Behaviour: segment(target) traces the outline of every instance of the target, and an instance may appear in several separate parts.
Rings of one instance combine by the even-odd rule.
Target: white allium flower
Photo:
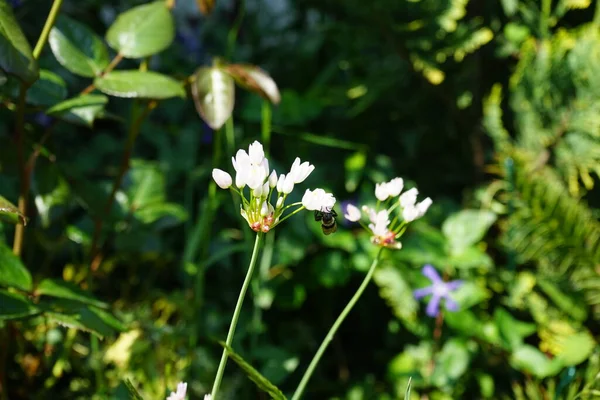
[[[307,189],[302,199],[302,204],[307,210],[316,211],[314,210],[322,211],[331,210],[335,204],[336,200],[334,196],[330,193],[325,192],[322,188],[318,188],[313,191]]]
[[[187,387],[187,383],[181,382],[179,383],[178,383],[176,392],[172,392],[166,399],[167,400],[184,400],[186,396]]]
[[[300,183],[304,181],[308,177],[315,167],[308,162],[301,163],[301,160],[297,157],[292,165],[290,172],[288,175],[293,177],[294,183]]]
[[[375,195],[377,199],[381,201],[385,201],[389,196],[388,185],[387,183],[377,183],[375,189]]]
[[[418,193],[418,191],[416,188],[412,188],[406,192],[401,195],[399,199],[400,203],[400,204],[403,208],[415,205]]]
[[[208,394],[204,396],[204,400],[212,400],[212,395],[210,394]]]
[[[388,192],[390,197],[394,197],[398,196],[401,192],[403,188],[403,179],[399,177],[397,177],[388,182],[387,185]]]
[[[285,174],[281,174],[278,179],[277,184],[277,190],[279,193],[283,193],[283,186],[285,182],[286,175]]]
[[[286,176],[283,184],[282,185],[282,189],[281,193],[288,194],[292,192],[294,188],[294,178],[291,174],[291,173]]]
[[[212,172],[212,176],[214,180],[220,188],[224,189],[228,189],[231,186],[232,182],[232,178],[230,174],[220,169],[215,168]]]
[[[268,179],[269,185],[272,189],[273,188],[277,186],[278,181],[277,176],[277,174],[275,170],[273,170],[269,176],[269,181]]]
[[[403,214],[403,219],[407,222],[411,222],[417,219],[422,217],[426,212],[432,203],[432,201],[429,197],[417,204],[409,206],[403,209],[402,216]]]
[[[359,221],[361,218],[361,211],[355,206],[351,204],[348,204],[346,208],[344,216],[348,221],[355,222]]]
[[[262,144],[257,141],[254,141],[249,147],[249,157],[252,163],[255,164],[261,164],[264,158],[264,152]]]

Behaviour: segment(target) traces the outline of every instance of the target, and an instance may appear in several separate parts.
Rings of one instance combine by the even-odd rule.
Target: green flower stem
[[[260,245],[263,234],[259,232],[256,237],[250,263],[241,289],[238,298],[234,311],[225,343],[229,348],[232,344],[237,323],[239,318],[245,295],[250,284],[253,273],[255,269],[257,259]],[[213,400],[216,400],[218,392],[224,372],[228,356],[227,349],[224,348],[215,379],[211,392]]]
[[[35,47],[33,51],[33,55],[35,59],[39,59],[39,57],[47,41],[50,31],[54,24],[59,12],[60,8],[62,4],[63,0],[54,0],[53,4],[50,11],[44,26],[42,32],[39,37]]]
[[[263,144],[264,148],[270,149],[271,135],[271,107],[269,101],[265,99],[262,104],[262,108],[261,112],[262,116],[261,137]]]
[[[384,248],[382,247],[379,251],[364,279],[359,288],[338,317],[330,329],[313,358],[309,366],[303,376],[291,400],[299,400],[301,397],[309,380],[321,358],[340,326],[359,299],[367,286],[371,280],[379,261]]]
[[[305,208],[306,207],[302,206],[292,212],[281,219],[275,224],[271,227],[271,229],[275,228],[275,227],[283,222],[295,214],[305,209]]]

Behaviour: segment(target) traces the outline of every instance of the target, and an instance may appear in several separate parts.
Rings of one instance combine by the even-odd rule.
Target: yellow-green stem
[[[304,392],[305,388],[321,358],[339,328],[345,319],[359,299],[369,283],[380,260],[383,248],[381,248],[372,263],[370,268],[358,289],[336,320],[330,329],[314,356],[301,380],[291,400],[299,400]]]
[[[225,343],[226,343],[229,348],[232,344],[237,324],[241,311],[244,299],[253,274],[258,256],[261,241],[263,234],[261,233],[257,233],[249,266],[241,289],[238,298],[234,311]],[[221,383],[228,357],[227,350],[224,348],[215,379],[211,393],[213,400],[218,399],[218,391]]]
[[[63,0],[54,0],[53,4],[50,11],[44,26],[33,51],[33,55],[35,59],[38,59],[47,41],[50,31],[52,28],[58,15],[60,8],[62,4]]]

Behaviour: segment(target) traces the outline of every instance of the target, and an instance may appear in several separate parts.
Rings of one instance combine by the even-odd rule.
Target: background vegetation
[[[297,155],[317,165],[309,183],[335,193],[339,203],[370,201],[375,183],[401,175],[435,201],[427,215],[410,227],[400,252],[388,251],[370,286],[335,338],[309,384],[305,399],[401,399],[412,376],[412,398],[585,399],[600,395],[600,223],[600,6],[590,0],[319,0],[177,0],[156,17],[115,29],[116,16],[147,1],[64,0],[48,44],[37,52],[37,42],[53,3],[45,0],[0,1],[0,22],[13,12],[41,69],[14,54],[14,27],[0,23],[0,193],[5,199],[0,205],[0,391],[2,399],[127,399],[126,377],[146,399],[162,399],[181,381],[187,381],[190,400],[210,391],[227,328],[252,247],[252,236],[227,192],[217,190],[209,175],[214,166],[230,171],[229,156],[258,138],[269,149],[271,163],[282,173]],[[268,236],[232,348],[286,394],[292,393],[320,341],[361,281],[375,253],[366,233],[340,219],[338,233],[324,237],[310,214],[304,212]],[[256,86],[239,86],[204,124],[192,101],[199,66],[225,69],[230,65],[251,64],[266,70],[278,85],[282,100],[275,107]],[[461,310],[431,320],[411,292],[428,284],[420,271],[427,262],[465,285],[455,294]],[[220,393],[224,399],[269,398],[231,361]],[[133,25],[147,41],[130,48],[118,36]],[[123,70],[154,71],[163,75],[121,76],[106,72]],[[66,39],[83,49],[83,63],[74,62]],[[28,201],[26,228],[11,202],[24,211],[19,199]],[[13,238],[24,234],[20,257],[13,255]],[[213,131],[218,115],[229,122]]]

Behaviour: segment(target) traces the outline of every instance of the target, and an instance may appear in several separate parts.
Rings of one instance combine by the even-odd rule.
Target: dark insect
[[[335,218],[337,214],[333,209],[327,209],[324,211],[315,210],[315,221],[321,221],[322,225],[321,226],[322,230],[325,235],[328,235],[337,231],[337,224]]]

